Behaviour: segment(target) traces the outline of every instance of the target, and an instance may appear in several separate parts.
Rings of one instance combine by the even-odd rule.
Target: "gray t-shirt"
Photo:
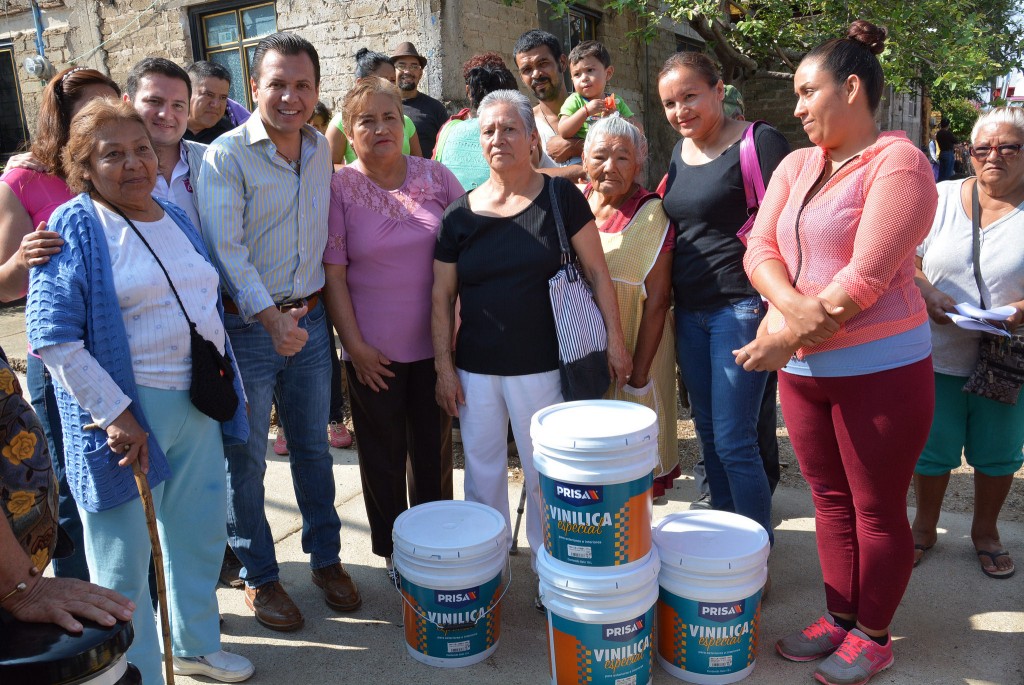
[[[967,302],[980,307],[979,290],[974,276],[972,259],[973,247],[972,223],[961,203],[961,189],[964,179],[938,183],[938,206],[931,232],[917,249],[917,255],[923,259],[923,271],[931,283],[958,303]],[[987,307],[997,307],[1024,299],[1024,214],[1024,203],[1013,211],[982,230],[980,245],[980,267],[985,288],[984,301]],[[953,325],[938,325],[932,322],[933,363],[936,372],[957,376],[969,376],[977,363],[978,345],[983,333],[963,329]]]

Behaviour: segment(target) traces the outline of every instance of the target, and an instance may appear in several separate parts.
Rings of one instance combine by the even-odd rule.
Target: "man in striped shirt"
[[[296,630],[303,625],[302,613],[281,586],[273,539],[264,511],[264,479],[271,400],[276,393],[288,438],[296,498],[303,520],[303,550],[310,554],[313,582],[324,591],[327,604],[338,611],[353,611],[362,604],[357,588],[340,562],[340,520],[334,508],[335,488],[327,438],[330,368],[328,333],[320,292],[325,280],[322,259],[327,239],[331,154],[325,139],[306,123],[318,101],[320,72],[317,52],[309,42],[293,34],[276,33],[260,41],[252,58],[252,86],[259,110],[243,125],[217,138],[205,155],[198,191],[204,238],[219,269],[225,298],[226,325],[240,368],[249,405],[250,437],[246,445],[228,446],[229,542],[244,566],[246,602],[262,625],[275,630]]]

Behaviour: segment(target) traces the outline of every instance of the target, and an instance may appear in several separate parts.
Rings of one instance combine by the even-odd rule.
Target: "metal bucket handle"
[[[425,621],[434,625],[437,629],[443,633],[465,630],[473,628],[495,608],[500,605],[511,584],[512,580],[511,559],[506,555],[505,571],[507,572],[507,578],[502,591],[498,598],[491,607],[486,610],[474,621],[470,621],[457,624],[443,625],[431,620],[411,604],[399,587],[395,587],[404,603],[418,616]],[[395,568],[392,554],[392,568]]]

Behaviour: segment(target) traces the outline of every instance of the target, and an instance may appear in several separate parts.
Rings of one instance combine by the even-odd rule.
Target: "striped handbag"
[[[549,279],[549,291],[557,334],[559,350],[559,367],[563,401],[599,399],[607,392],[611,382],[607,356],[607,331],[601,314],[594,300],[590,285],[582,276],[576,258],[570,249],[555,189],[555,179],[550,180],[548,186],[551,205],[558,233],[562,264],[555,276]]]

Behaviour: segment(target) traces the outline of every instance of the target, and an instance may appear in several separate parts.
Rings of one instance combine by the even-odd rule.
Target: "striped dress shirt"
[[[255,115],[242,126],[220,136],[207,150],[196,190],[204,240],[221,275],[222,287],[246,319],[275,304],[306,297],[322,288],[325,279],[322,260],[327,238],[327,222],[330,200],[331,154],[326,139],[307,124],[302,131],[301,161],[297,173],[277,152],[276,146],[269,137],[260,116]]]

